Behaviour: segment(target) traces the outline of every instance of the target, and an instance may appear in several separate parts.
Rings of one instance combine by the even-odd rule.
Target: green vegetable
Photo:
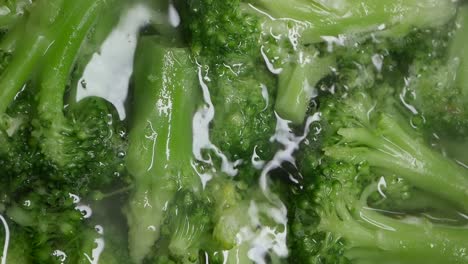
[[[175,44],[167,43],[162,39],[148,37],[140,39],[139,52],[136,59],[135,76],[134,107],[129,138],[129,147],[126,162],[128,170],[134,178],[134,190],[126,211],[130,228],[129,233],[129,245],[132,259],[139,264],[149,252],[153,243],[157,240],[160,234],[160,227],[164,219],[164,207],[173,199],[177,189],[182,188],[194,189],[201,188],[200,183],[190,164],[192,153],[192,118],[198,102],[197,97],[199,90],[197,83],[196,67],[190,56],[189,51],[185,48],[173,48]]]
[[[466,153],[467,120],[467,48],[468,7],[465,1],[439,0],[359,0],[289,0],[186,0],[167,1],[139,0],[5,0],[0,2],[0,240],[2,262],[25,264],[33,263],[174,264],[217,263],[323,263],[351,264],[468,263],[468,175]],[[104,97],[80,95],[97,94],[108,91]]]

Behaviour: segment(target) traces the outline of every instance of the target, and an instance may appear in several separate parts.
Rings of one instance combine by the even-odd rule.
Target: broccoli
[[[146,259],[153,261],[150,263],[167,263],[171,261],[174,263],[197,263],[202,260],[200,258],[200,253],[203,248],[210,246],[211,240],[210,230],[212,225],[209,212],[211,203],[203,193],[182,190],[176,193],[174,199],[169,205],[166,214],[164,222],[161,227],[161,237],[154,246],[150,254]]]
[[[390,3],[372,0],[368,0],[357,2],[348,1],[344,2],[332,1],[328,2],[318,1],[310,1],[312,2],[298,0],[291,3],[279,3],[267,0],[260,0],[258,1],[252,1],[254,5],[257,4],[268,13],[277,18],[285,18],[307,22],[306,28],[302,34],[305,41],[321,41],[323,36],[332,36],[362,34],[379,31],[386,31],[382,34],[389,35],[403,35],[415,27],[429,27],[443,24],[448,21],[456,11],[456,5],[451,1],[399,1]]]
[[[201,103],[201,99],[196,66],[187,48],[177,47],[178,43],[161,36],[147,36],[140,39],[135,63],[134,92],[132,118],[130,123],[129,146],[126,162],[129,173],[133,176],[134,187],[125,211],[129,227],[129,247],[132,260],[137,263],[146,261],[184,263],[191,263],[198,260],[200,251],[228,250],[236,246],[236,237],[244,226],[252,226],[248,217],[239,217],[238,213],[248,209],[252,200],[260,200],[248,192],[262,195],[254,190],[238,189],[245,183],[232,180],[222,173],[214,173],[213,178],[203,187],[198,170],[204,171],[202,164],[198,164],[194,159],[192,148],[192,119],[197,106]]]
[[[34,129],[33,136],[37,139],[44,154],[55,165],[60,168],[65,168],[71,171],[76,166],[82,174],[83,167],[89,166],[91,171],[98,175],[107,175],[120,168],[112,166],[118,158],[119,153],[124,151],[124,144],[119,141],[122,130],[118,128],[119,122],[115,117],[112,106],[101,99],[95,98],[88,98],[78,102],[70,102],[64,114],[64,95],[70,73],[82,42],[92,26],[99,11],[106,5],[106,1],[91,1],[87,3],[81,3],[64,24],[64,32],[73,31],[74,35],[70,33],[55,41],[48,49],[44,59],[48,61],[41,70],[38,79],[39,85],[37,99],[37,116],[33,121]],[[94,164],[93,160],[97,160],[99,164]],[[100,146],[96,147],[98,142]]]
[[[133,101],[132,120],[130,125],[129,146],[126,162],[129,173],[133,176],[134,189],[126,210],[129,226],[129,244],[131,256],[134,262],[140,263],[150,251],[151,247],[160,235],[160,227],[164,220],[164,211],[167,204],[171,202],[179,188],[197,189],[201,188],[200,180],[191,166],[192,148],[192,118],[197,106],[199,89],[197,81],[196,68],[187,48],[174,48],[177,44],[160,37],[143,37],[140,41],[138,49],[139,52],[135,60],[135,87]]]
[[[5,0],[0,3],[0,228],[0,245],[4,246],[2,263],[123,263],[134,264],[157,263],[187,264],[192,263],[396,263],[467,263],[468,174],[464,149],[466,138],[465,40],[468,8],[464,1],[440,0],[377,1],[251,0],[137,0]],[[96,56],[106,53],[113,36],[121,37],[134,49],[124,54],[126,83],[118,83],[118,89],[128,87],[128,98],[114,105],[87,88],[98,86],[87,77]],[[143,12],[135,26],[132,19],[120,19],[120,13]],[[131,37],[127,35],[126,27],[132,27]]]
[[[26,20],[23,34],[19,34],[10,59],[1,74],[0,80],[2,84],[0,110],[0,137],[3,144],[0,152],[13,156],[29,155],[31,160],[39,160],[48,167],[47,170],[54,168],[54,175],[65,182],[74,183],[77,189],[84,192],[90,181],[98,185],[107,184],[112,180],[113,175],[123,171],[123,160],[118,156],[125,152],[124,130],[120,121],[115,118],[114,109],[109,103],[97,98],[88,98],[79,102],[64,103],[69,77],[83,41],[92,27],[99,11],[106,5],[106,1],[93,1],[77,4],[56,0],[58,1],[36,1],[31,8],[31,14]],[[32,162],[25,162],[16,168],[20,169]],[[17,34],[11,30],[2,40],[8,40],[8,34]],[[14,101],[21,101],[22,94],[27,98],[25,103]],[[41,69],[37,67],[42,61],[46,61]],[[15,151],[19,146],[24,151]]]
[[[214,116],[210,133],[213,143],[232,160],[243,160],[241,167],[245,167],[246,157],[251,156],[255,150],[261,159],[268,160],[274,155],[274,149],[265,134],[270,135],[274,134],[276,118],[273,110],[284,109],[279,115],[301,125],[304,120],[315,83],[331,70],[326,66],[317,67],[318,63],[333,65],[331,59],[321,60],[313,48],[304,48],[303,57],[295,56],[292,45],[286,40],[289,32],[287,26],[282,32],[281,39],[277,40],[262,30],[262,22],[268,22],[270,20],[242,1],[180,1],[178,5],[181,12],[182,24],[191,47],[206,76],[204,80],[213,99]],[[275,103],[276,94],[281,92],[280,88],[287,94],[288,89],[292,89],[291,95],[283,96],[290,99]],[[288,70],[278,78],[272,71],[277,73],[275,67],[287,63]],[[287,113],[285,106],[289,103],[292,107],[287,109],[296,109],[296,99],[298,99],[298,115]],[[278,62],[269,62],[278,55]],[[307,74],[309,70],[312,76],[309,81]],[[284,25],[287,23],[279,22],[278,24]]]
[[[463,225],[465,220],[459,217],[460,212],[466,212],[467,170],[440,154],[425,143],[422,133],[409,126],[409,122],[395,98],[395,89],[381,82],[373,90],[365,87],[327,96],[320,101],[320,110],[322,114],[322,128],[326,130],[321,139],[324,157],[310,169],[303,165],[303,189],[292,192],[290,199],[290,244],[292,260],[304,263],[373,263],[383,256],[390,263],[414,263],[429,255],[433,263],[465,263],[468,257],[464,253],[466,242]],[[315,152],[309,150],[306,154],[317,156]],[[438,215],[451,221],[438,220]]]
[[[368,199],[371,194],[378,191],[377,182],[372,182],[372,175],[351,164],[330,161],[324,166],[322,174],[315,175],[313,182],[304,192],[294,196],[295,209],[292,217],[296,220],[291,227],[292,231],[295,235],[292,242],[294,246],[292,257],[302,263],[374,263],[378,261],[385,263],[415,263],[423,259],[428,260],[432,263],[463,263],[467,262],[467,256],[464,252],[466,245],[466,229],[462,226],[432,223],[429,219],[422,217],[386,214],[379,210],[368,206]]]
[[[85,241],[90,240],[94,249],[94,238],[86,238],[86,232],[97,233],[80,211],[85,205],[74,203],[73,197],[85,197],[95,192],[107,192],[112,186],[125,184],[122,177],[115,177],[124,170],[122,157],[126,149],[124,123],[115,117],[113,106],[99,98],[87,98],[78,102],[64,103],[64,99],[68,96],[69,79],[84,40],[92,31],[97,14],[107,5],[108,1],[91,1],[76,3],[65,1],[8,1],[9,7],[18,12],[18,18],[1,36],[2,61],[0,71],[1,95],[0,112],[0,173],[3,179],[0,188],[2,214],[11,230],[10,258],[19,258],[12,263],[61,263],[65,261],[71,263],[88,262],[83,253]],[[19,250],[17,245],[27,245]],[[15,256],[23,250],[23,256]]]
[[[13,57],[7,68],[2,73],[0,80],[2,89],[0,91],[1,95],[0,112],[3,116],[7,108],[11,103],[18,92],[29,79],[32,72],[49,45],[54,41],[54,33],[61,31],[62,29],[58,28],[54,31],[52,25],[56,25],[65,26],[63,10],[69,10],[70,3],[59,0],[53,1],[39,1],[34,4],[31,11],[31,15],[28,19],[25,25],[25,35],[21,34],[17,36],[20,40],[16,41],[18,45],[15,45]],[[75,17],[75,23],[78,23],[81,17]],[[7,36],[1,39],[9,39]],[[11,34],[16,33],[12,30]]]
[[[383,102],[373,101],[369,94],[359,92],[340,102],[333,102],[329,105],[330,113],[326,120],[332,124],[340,126],[337,131],[340,142],[326,147],[324,151],[326,156],[356,164],[366,163],[370,166],[385,173],[389,172],[398,175],[416,187],[438,196],[454,204],[461,210],[466,211],[467,209],[465,202],[468,198],[467,186],[468,186],[466,169],[428,147],[417,132],[413,132],[403,117],[396,111],[392,111],[391,107],[386,109],[385,105],[392,102]],[[341,106],[337,110],[337,105]]]
[[[447,133],[449,129],[461,138],[466,134],[467,123],[466,108],[467,96],[466,79],[466,52],[464,46],[466,35],[468,31],[468,8],[462,5],[458,10],[457,16],[449,28],[443,28],[439,33],[438,31],[432,32],[432,36],[423,35],[416,41],[418,50],[409,58],[414,58],[409,63],[407,82],[401,93],[409,105],[414,105],[414,114],[423,116],[426,121],[426,125],[435,129],[435,132],[440,134]]]

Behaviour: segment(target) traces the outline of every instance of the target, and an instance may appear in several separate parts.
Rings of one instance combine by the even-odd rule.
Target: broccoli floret
[[[25,263],[88,263],[93,259],[99,258],[99,263],[132,263],[121,261],[129,259],[126,240],[125,224],[116,228],[118,219],[113,216],[120,216],[112,206],[98,207],[93,203],[88,205],[83,198],[70,191],[74,187],[71,185],[67,186],[46,178],[47,171],[38,178],[43,180],[30,181],[26,188],[18,189],[16,193],[2,193],[1,207],[10,228],[10,238],[15,243],[25,245],[22,249],[26,253],[24,258],[30,260]],[[112,202],[116,202],[115,198]]]
[[[174,263],[197,263],[201,261],[200,252],[204,247],[208,247],[211,240],[209,231],[212,227],[210,211],[212,203],[205,195],[206,193],[195,192],[184,190],[177,193],[166,211],[166,215],[165,220],[161,228],[161,237],[146,260],[154,261],[149,263],[167,263],[171,261]]]
[[[31,3],[30,1],[22,0],[9,0],[3,1],[0,5],[1,10],[2,8],[2,14],[0,17],[0,31],[7,31],[11,30],[11,28],[16,26],[19,22],[24,17],[27,10]]]
[[[268,144],[266,137],[262,137],[262,133],[274,131],[275,116],[272,109],[275,109],[281,117],[288,119],[299,125],[303,123],[313,91],[313,86],[330,71],[329,67],[333,64],[330,60],[320,60],[313,48],[296,47],[302,51],[295,53],[296,45],[291,44],[288,37],[292,31],[284,21],[274,21],[247,4],[240,1],[189,1],[181,3],[182,24],[186,29],[190,44],[196,54],[202,55],[198,62],[209,68],[207,76],[210,81],[207,84],[212,95],[215,111],[214,131],[213,141],[224,144],[221,150],[237,154],[241,157],[251,154],[255,146],[262,151],[263,145]],[[273,103],[278,86],[278,93],[284,94],[283,99]],[[268,34],[270,28],[279,29],[277,36]],[[224,135],[224,139],[218,139],[218,135]],[[247,90],[242,93],[239,89]],[[221,87],[230,87],[222,90]],[[281,70],[283,66],[288,69]]]
[[[8,32],[2,41],[11,41],[14,37],[16,42],[7,53],[12,52],[11,59],[6,59],[5,68],[1,73],[0,80],[2,84],[0,110],[0,141],[4,142],[0,148],[0,152],[6,155],[1,161],[8,166],[7,170],[11,172],[21,170],[23,174],[36,163],[42,162],[32,170],[49,170],[55,180],[75,184],[75,192],[82,194],[87,192],[88,183],[92,182],[98,186],[108,183],[114,179],[114,175],[123,171],[123,159],[118,155],[123,155],[125,150],[124,133],[121,122],[115,118],[114,109],[105,101],[95,98],[89,98],[79,102],[72,102],[66,105],[62,102],[66,96],[66,88],[69,84],[68,79],[81,45],[94,23],[97,14],[108,3],[104,1],[89,1],[85,3],[73,3],[66,1],[34,1],[22,28]],[[41,61],[46,61],[41,69],[37,68]],[[34,79],[33,83],[28,81]]]
[[[426,126],[430,127],[438,133],[451,133],[460,137],[467,134],[467,110],[466,106],[468,90],[466,83],[467,68],[466,63],[467,56],[464,46],[468,29],[468,9],[465,5],[459,8],[457,16],[451,28],[446,29],[440,32],[434,32],[432,35],[420,37],[417,42],[419,45],[415,47],[416,52],[411,57],[407,82],[402,91],[402,95],[408,104],[414,106],[413,114],[422,115],[426,120]]]
[[[273,111],[273,101],[276,84],[264,67],[260,66],[254,70],[254,66],[240,66],[237,73],[233,65],[238,63],[243,64],[242,59],[225,65],[217,65],[210,77],[213,81],[207,84],[211,92],[215,114],[210,132],[213,143],[226,153],[231,160],[244,159],[246,163],[256,146],[257,153],[264,159],[272,155],[272,151],[271,144],[265,135],[272,135],[274,132],[275,117]]]
[[[424,143],[422,136],[409,126],[408,122],[397,110],[392,110],[397,103],[392,103],[391,98],[386,98],[388,102],[384,100],[374,100],[369,93],[357,92],[333,106],[334,115],[324,107],[326,113],[325,120],[338,126],[337,131],[337,142],[324,148],[326,156],[356,164],[366,163],[372,168],[394,174],[405,179],[413,186],[447,200],[455,205],[461,210],[467,211],[466,203],[462,202],[467,200],[467,173],[465,169],[431,148]]]
[[[61,30],[66,24],[64,20],[66,15],[62,11],[64,10],[71,11],[69,7],[72,4],[66,1],[58,0],[52,1],[37,1],[32,8],[31,15],[26,22],[24,34],[16,34],[15,37],[18,37],[17,44],[8,67],[3,71],[0,80],[1,85],[0,96],[1,100],[0,107],[0,114],[4,114],[6,109],[11,103],[16,95],[27,81],[31,78],[31,75],[48,46],[54,41],[57,36],[57,32]],[[2,40],[9,39],[7,34]],[[75,23],[77,23],[76,19],[81,19],[75,17]],[[16,33],[13,30],[11,34]],[[69,37],[65,34],[65,38]],[[56,28],[58,24],[60,27]]]
[[[120,131],[115,131],[112,122],[116,122],[112,115],[111,107],[107,106],[105,102],[98,99],[91,99],[80,102],[70,102],[64,114],[64,94],[68,83],[68,79],[81,45],[100,11],[106,5],[106,1],[89,1],[89,3],[81,3],[75,7],[73,14],[64,23],[64,37],[57,39],[47,51],[45,58],[47,62],[41,70],[39,77],[39,89],[37,97],[38,104],[37,116],[34,122],[35,130],[32,135],[38,140],[44,155],[60,168],[82,167],[84,163],[91,161],[104,152],[110,152],[106,155],[118,156],[116,152],[106,148],[102,150],[96,148],[96,143],[103,143],[103,147],[107,145],[106,140],[111,141],[119,137]]]
[[[348,163],[330,161],[323,164],[321,173],[317,174],[308,188],[299,192],[294,197],[295,209],[292,215],[293,223],[291,228],[293,251],[292,258],[303,263],[374,263],[379,260],[388,263],[414,263],[430,257],[432,263],[463,263],[467,261],[467,255],[463,253],[466,246],[466,230],[462,226],[450,225],[445,223],[437,224],[421,216],[415,217],[402,214],[386,214],[368,205],[369,196],[378,191],[377,182],[373,182],[374,176],[367,171]]]
[[[79,249],[80,238],[81,232],[87,229],[82,213],[78,210],[72,199],[62,186],[56,186],[57,189],[44,189],[44,182],[36,181],[30,190],[22,190],[24,194],[18,194],[6,197],[2,201],[3,206],[6,206],[6,215],[10,221],[9,223],[20,233],[24,232],[27,237],[25,243],[30,251],[29,255],[33,260],[48,262],[54,260],[53,252],[58,249],[68,254],[72,260],[73,251]]]
[[[164,221],[166,205],[171,202],[179,188],[200,189],[202,184],[191,165],[192,149],[192,118],[198,102],[199,87],[197,82],[196,67],[190,56],[190,52],[185,48],[173,48],[178,44],[156,37],[144,37],[140,40],[135,65],[135,81],[134,100],[129,138],[129,146],[126,164],[129,172],[133,177],[134,189],[126,210],[129,227],[129,244],[131,256],[134,262],[140,263],[149,252],[153,244],[159,238],[161,225]]]

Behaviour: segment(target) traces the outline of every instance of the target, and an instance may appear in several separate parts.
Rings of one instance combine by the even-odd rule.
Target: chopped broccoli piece
[[[412,56],[413,60],[409,62],[409,73],[407,84],[402,92],[409,105],[413,104],[415,108],[414,112],[421,115],[427,120],[426,125],[433,128],[438,133],[454,133],[460,137],[466,135],[467,122],[466,107],[468,89],[465,81],[467,68],[465,64],[467,55],[464,46],[465,41],[468,30],[468,9],[465,5],[459,8],[457,16],[453,24],[453,27],[441,32],[435,32],[432,36],[423,36],[416,42],[420,44],[416,48],[421,49]]]
[[[150,251],[151,247],[160,235],[160,227],[164,220],[164,211],[167,204],[171,202],[179,188],[197,189],[201,188],[200,182],[191,165],[192,149],[192,118],[198,102],[199,87],[197,82],[196,69],[189,52],[186,48],[175,48],[175,44],[156,37],[142,37],[140,41],[135,66],[135,81],[134,100],[128,151],[126,161],[127,168],[133,177],[135,187],[126,210],[129,227],[129,244],[131,256],[134,262],[140,263]]]
[[[369,206],[368,201],[370,196],[378,191],[378,184],[372,180],[377,177],[348,163],[329,162],[323,165],[322,174],[315,175],[308,188],[293,195],[294,205],[291,215],[293,221],[291,229],[292,233],[291,237],[293,246],[292,258],[303,263],[373,263],[385,255],[385,263],[413,263],[430,256],[432,263],[466,263],[467,254],[458,254],[464,250],[466,242],[466,230],[461,226],[452,225],[445,223],[434,223],[422,216],[406,216],[402,214],[387,214],[383,211]]]
[[[445,199],[456,205],[462,210],[466,211],[468,209],[463,201],[468,199],[467,185],[468,186],[466,169],[456,164],[427,146],[416,133],[412,132],[402,117],[397,114],[379,113],[377,102],[372,102],[368,95],[362,93],[341,102],[342,108],[335,116],[339,119],[345,119],[346,125],[338,129],[337,133],[341,138],[340,144],[333,145],[325,148],[325,155],[341,160],[357,164],[365,162],[374,168],[394,173],[405,179],[413,185],[421,189]],[[375,110],[375,118],[369,116]]]

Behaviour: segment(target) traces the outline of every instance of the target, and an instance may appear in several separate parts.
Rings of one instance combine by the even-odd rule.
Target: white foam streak
[[[6,264],[7,259],[7,255],[9,246],[10,238],[10,232],[8,224],[3,216],[3,215],[0,214],[0,219],[4,227],[5,231],[5,240],[2,255],[1,260],[1,264]]]
[[[264,47],[262,44],[260,51],[263,58],[267,67],[270,72],[277,75],[281,73],[284,70],[281,68],[275,68],[273,64],[268,57],[264,51]]]
[[[202,154],[203,150],[212,150],[216,156],[220,158],[222,162],[221,167],[222,171],[231,176],[236,176],[238,171],[235,167],[243,161],[239,160],[231,162],[219,148],[211,142],[209,132],[209,126],[214,117],[215,113],[214,105],[211,100],[209,89],[202,74],[202,66],[199,64],[198,71],[198,76],[205,104],[201,107],[198,110],[195,114],[192,121],[193,140],[192,147],[193,154],[196,160],[209,164],[213,164],[211,157],[204,158]]]
[[[136,47],[139,29],[150,21],[151,17],[150,9],[144,5],[138,4],[129,9],[103,43],[100,49],[102,51],[94,54],[85,69],[83,75],[78,82],[77,87],[77,101],[90,96],[96,96],[104,98],[113,104],[117,109],[120,119],[124,120],[126,116],[124,104],[128,93],[128,83],[133,71],[133,60]]]
[[[86,253],[84,253],[85,257],[86,257],[90,264],[98,264],[99,262],[100,255],[101,255],[104,249],[105,245],[104,239],[102,238],[97,238],[93,241],[95,242],[97,246],[92,250],[91,257]]]
[[[268,174],[273,170],[281,167],[282,162],[288,162],[295,165],[295,159],[293,155],[295,151],[299,150],[300,143],[305,139],[309,132],[310,126],[313,122],[316,122],[320,120],[321,115],[318,112],[313,115],[308,117],[306,123],[303,135],[297,136],[293,133],[291,128],[289,126],[291,122],[287,120],[283,119],[276,114],[277,122],[275,135],[273,135],[270,141],[275,142],[275,141],[283,145],[283,148],[276,152],[272,160],[267,163],[264,167],[261,173],[259,182],[261,187],[264,192],[266,192],[268,188]]]

